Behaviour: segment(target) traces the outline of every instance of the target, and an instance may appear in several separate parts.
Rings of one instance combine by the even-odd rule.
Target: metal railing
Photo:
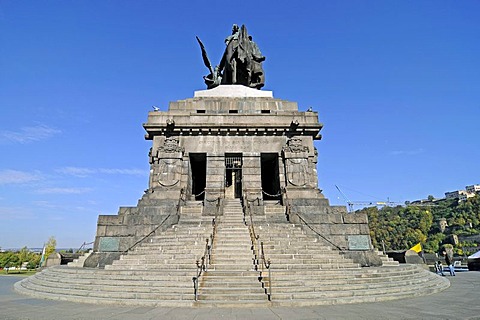
[[[83,243],[76,252],[82,251],[85,247],[89,245],[94,244],[94,241],[90,242],[86,243],[88,242],[83,242]]]
[[[265,253],[263,241],[260,241],[260,236],[256,234],[254,224],[252,211],[250,206],[250,202],[254,202],[258,200],[258,198],[249,202],[249,201],[246,195],[243,196],[243,201],[244,224],[248,227],[252,245],[251,244],[251,249],[254,255],[253,262],[255,270],[259,272],[259,276],[258,279],[262,286],[266,295],[268,300],[271,301],[272,294],[271,275],[271,260],[266,258]],[[268,272],[267,282],[265,282],[265,268]],[[248,226],[246,216],[249,215],[250,224]]]
[[[215,216],[212,221],[212,232],[206,240],[203,256],[199,259],[196,260],[196,265],[197,269],[196,276],[192,277],[193,284],[194,290],[194,300],[198,302],[199,290],[199,281],[204,272],[208,272],[208,268],[211,262],[211,258],[213,246],[216,234],[217,225],[218,221],[219,209],[221,202],[219,197],[216,201],[217,201],[216,210]]]
[[[146,240],[148,238],[152,235],[155,234],[158,229],[163,226],[168,219],[169,219],[172,214],[171,210],[168,215],[164,218],[162,222],[151,231],[140,239],[127,249],[122,252],[126,253],[131,250],[139,244]],[[177,216],[179,216],[182,202],[185,203],[185,192],[184,188],[182,188],[181,187],[180,194],[177,206],[176,211]]]

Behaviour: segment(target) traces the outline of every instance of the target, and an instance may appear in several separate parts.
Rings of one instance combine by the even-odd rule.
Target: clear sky
[[[202,38],[213,64],[218,62],[224,49],[223,39],[230,34],[232,23],[245,24],[265,56],[266,90],[272,90],[276,98],[298,102],[300,109],[314,108],[324,126],[322,140],[315,143],[319,153],[319,185],[332,204],[345,204],[335,184],[353,201],[387,200],[401,202],[434,196],[442,198],[445,192],[480,183],[479,166],[480,153],[478,131],[480,116],[480,1],[268,1],[18,1],[0,0],[0,247],[41,247],[50,236],[56,236],[58,247],[75,248],[94,239],[98,214],[116,214],[119,206],[135,206],[148,184],[148,152],[151,141],[145,141],[142,127],[153,104],[166,111],[168,102],[192,97],[194,91],[205,89],[201,76],[207,74],[195,36]]]

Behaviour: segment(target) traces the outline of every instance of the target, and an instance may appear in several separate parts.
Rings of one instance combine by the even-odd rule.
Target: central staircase
[[[239,200],[230,200],[225,203],[223,216],[220,219],[218,225],[212,252],[211,263],[203,277],[204,277],[200,287],[198,305],[228,306],[237,305],[261,306],[265,304],[267,297],[258,279],[259,273],[254,269],[253,258],[253,253],[251,249],[251,242],[248,228],[243,221],[243,210]]]
[[[92,303],[156,306],[254,307],[323,305],[383,301],[431,294],[443,290],[449,286],[449,281],[414,265],[398,264],[385,260],[384,266],[363,268],[324,243],[314,233],[308,233],[299,227],[285,222],[267,223],[267,219],[244,219],[243,209],[239,199],[225,200],[222,214],[216,218],[216,231],[210,254],[210,262],[199,279],[196,300],[192,279],[198,272],[196,262],[204,256],[206,241],[213,232],[212,222],[213,216],[204,215],[202,202],[188,202],[181,209],[181,217],[179,223],[148,239],[103,269],[78,267],[78,262],[69,266],[55,266],[44,270],[15,284],[17,292],[40,298]],[[270,261],[270,273],[260,273],[261,265],[257,265],[261,243],[263,243],[265,258]],[[259,238],[252,243],[251,228]],[[266,283],[272,283],[267,291]],[[273,214],[276,210],[265,210]]]

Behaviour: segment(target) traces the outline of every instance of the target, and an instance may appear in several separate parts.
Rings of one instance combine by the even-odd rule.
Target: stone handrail
[[[88,245],[94,244],[94,241],[90,242],[85,242],[81,245],[77,251],[78,252],[82,250],[82,249]]]

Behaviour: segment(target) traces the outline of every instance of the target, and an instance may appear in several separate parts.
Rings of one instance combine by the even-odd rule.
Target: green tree
[[[17,254],[11,251],[7,251],[7,252],[0,253],[0,267],[5,268],[11,267],[18,266],[19,261],[18,256]]]
[[[24,246],[17,254],[18,258],[17,267],[21,267],[21,266],[24,262],[28,262],[29,260],[29,256],[30,252],[26,246]]]
[[[51,236],[45,245],[45,259],[49,257],[48,256],[54,252],[55,252],[57,243],[54,237],[52,236]]]
[[[369,224],[372,243],[376,248],[381,249],[382,241],[384,242],[387,250],[405,250],[421,241],[425,252],[438,252],[444,242],[445,238],[453,234],[460,235],[469,235],[478,234],[480,229],[480,194],[465,201],[460,201],[453,199],[447,199],[435,202],[435,206],[426,208],[424,207],[407,205],[406,207],[385,207],[381,209],[373,208],[365,208],[359,211],[366,213],[369,219]],[[441,233],[438,223],[441,219],[446,219],[448,223],[447,229]],[[466,252],[463,248],[468,246],[465,244],[459,245],[455,249],[457,253]]]

